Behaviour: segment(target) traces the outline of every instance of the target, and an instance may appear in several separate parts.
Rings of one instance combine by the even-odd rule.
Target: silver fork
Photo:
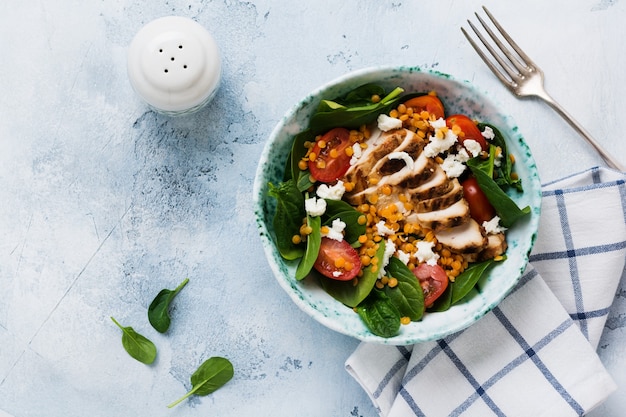
[[[492,57],[498,63],[499,67],[490,59],[464,29],[460,29],[479,55],[491,70],[510,91],[518,97],[534,96],[543,100],[567,121],[600,155],[609,167],[625,172],[625,167],[613,157],[575,120],[546,92],[543,82],[544,76],[542,70],[526,55],[506,32],[484,5],[483,10],[514,52],[492,31],[487,23],[476,12],[475,15],[493,42],[488,41],[474,25],[468,20],[470,26]],[[492,45],[494,42],[501,53],[498,53]]]

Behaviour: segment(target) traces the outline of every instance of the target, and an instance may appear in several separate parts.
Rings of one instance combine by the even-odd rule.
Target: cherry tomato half
[[[411,107],[418,111],[426,111],[435,116],[436,119],[443,118],[444,116],[444,107],[440,99],[435,96],[429,95],[424,95],[415,97],[408,100],[404,103],[406,107]]]
[[[485,194],[479,186],[477,181],[474,177],[470,177],[462,182],[463,192],[464,197],[468,203],[471,217],[481,225],[484,221],[489,221],[496,215],[495,210],[488,200]]]
[[[426,263],[422,263],[413,269],[413,274],[417,277],[424,292],[424,305],[427,307],[431,306],[434,302],[446,289],[448,285],[448,278],[442,267],[436,264],[434,265],[430,265]]]
[[[339,241],[325,237],[323,237],[317,259],[314,264],[314,268],[323,275],[329,278],[342,281],[347,281],[352,279],[357,275],[361,268],[361,262],[357,251],[353,248],[345,240]]]
[[[464,134],[464,136],[459,138],[461,142],[463,142],[468,139],[472,139],[479,143],[483,151],[488,150],[488,145],[485,139],[475,123],[468,117],[464,115],[457,114],[450,116],[446,119],[446,125],[451,129],[454,125],[458,125],[458,126]]]
[[[315,160],[308,162],[309,169],[311,174],[315,180],[326,183],[332,182],[344,175],[350,166],[351,157],[345,152],[346,148],[350,147],[352,144],[350,140],[350,134],[348,130],[344,128],[334,128],[323,135],[315,144],[311,152],[316,154]]]

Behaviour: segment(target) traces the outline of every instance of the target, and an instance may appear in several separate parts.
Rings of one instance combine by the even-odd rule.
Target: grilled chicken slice
[[[431,160],[425,170],[431,174],[426,179],[412,187],[408,187],[407,191],[410,195],[413,202],[429,199],[442,195],[450,191],[453,187],[453,182],[447,176],[445,172],[440,165]],[[411,182],[407,185],[413,185]]]
[[[344,182],[349,182],[354,183],[353,193],[357,193],[362,191],[369,187],[368,178],[373,171],[375,164],[387,155],[392,152],[403,142],[406,137],[406,133],[403,129],[392,134],[382,134],[376,129],[368,141],[366,141],[367,147],[359,159],[356,164],[352,165],[348,170],[344,176]]]
[[[442,193],[435,197],[424,199],[415,198],[415,195],[412,196],[412,200],[414,208],[417,212],[430,212],[440,210],[450,206],[463,198],[463,188],[457,179],[455,178],[450,181],[451,187],[449,191]]]
[[[468,221],[470,217],[469,207],[466,200],[462,199],[443,209],[427,212],[415,212],[406,217],[406,221],[413,221],[419,224],[424,228],[432,229],[436,233],[445,229],[458,226]]]
[[[503,254],[506,252],[507,246],[506,239],[504,233],[500,233],[496,234],[489,234],[487,237],[487,241],[486,245],[484,249],[480,254],[480,258],[483,260],[491,259],[495,257]]]
[[[367,142],[367,147],[356,163],[350,167],[344,176],[344,182],[354,183],[353,193],[357,194],[363,191],[372,192],[378,188],[381,179],[389,175],[396,174],[407,166],[403,159],[389,159],[389,154],[397,152],[404,152],[413,160],[418,159],[425,145],[425,140],[413,132],[405,129],[398,129],[383,133],[375,131]],[[409,175],[409,170],[405,170],[404,175]],[[401,175],[396,181],[402,181]],[[388,178],[387,182],[395,181]],[[367,191],[371,184],[373,188]]]
[[[483,231],[480,225],[474,220],[470,218],[469,220],[459,226],[454,227],[443,230],[435,234],[438,242],[455,252],[460,253],[476,253],[481,251],[485,247],[488,238],[483,235]]]

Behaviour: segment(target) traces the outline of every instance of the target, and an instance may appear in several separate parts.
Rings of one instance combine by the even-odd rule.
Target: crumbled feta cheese
[[[394,242],[390,239],[388,239],[385,244],[385,248],[382,260],[382,265],[379,265],[380,270],[379,271],[378,278],[382,278],[386,273],[385,269],[389,263],[391,256],[395,253],[396,249]]]
[[[320,216],[325,213],[326,207],[326,203],[325,199],[313,197],[305,200],[305,210],[307,214],[314,217],[316,216]]]
[[[487,234],[496,234],[505,232],[507,229],[499,224],[500,219],[498,216],[494,216],[491,220],[483,222],[482,226],[485,230]]]
[[[409,154],[403,151],[399,151],[401,152],[392,152],[388,154],[388,159],[391,160],[391,159],[402,160],[404,161],[406,166],[409,170],[413,170],[414,165],[414,161],[413,160]]]
[[[339,180],[336,184],[332,186],[328,186],[327,184],[321,184],[318,188],[316,193],[318,197],[331,200],[340,200],[344,194],[346,190],[343,181]]]
[[[451,129],[447,129],[445,135],[442,139],[432,136],[429,138],[430,142],[425,146],[423,153],[428,157],[434,157],[441,153],[446,151],[452,147],[457,141],[457,135],[453,133]]]
[[[426,262],[429,265],[435,265],[439,259],[439,255],[433,252],[434,242],[424,241],[419,241],[416,245],[417,250],[416,255],[417,258],[420,263]]]
[[[470,158],[470,157],[467,151],[464,147],[461,147],[461,148],[456,155],[456,159],[460,162],[464,163],[468,161]]]
[[[462,162],[458,160],[457,156],[453,154],[449,154],[444,160],[441,166],[444,170],[449,178],[457,178],[465,171],[466,167]]]
[[[440,118],[435,121],[430,121],[429,123],[433,128],[437,129],[441,128],[446,127],[446,123],[444,119],[442,118]]]
[[[406,265],[407,265],[410,259],[410,254],[407,253],[401,250],[399,250],[398,249],[397,254],[398,259]]]
[[[352,156],[350,161],[350,165],[354,165],[362,155],[362,149],[359,143],[356,143],[352,145],[353,152],[353,156]]]
[[[343,275],[344,272],[342,271],[334,271],[333,270],[332,275],[337,278]]]
[[[482,149],[481,145],[475,140],[471,139],[467,139],[463,141],[463,145],[471,154],[474,157],[478,156],[481,153]]]
[[[485,126],[485,129],[481,132],[483,137],[488,140],[491,140],[495,138],[495,134],[492,128],[488,126]]]
[[[384,114],[380,114],[377,119],[378,127],[382,131],[386,132],[390,130],[397,129],[402,127],[402,120],[388,116]]]
[[[323,231],[321,234],[323,237],[327,237],[334,240],[338,241],[342,241],[344,236],[343,237],[343,232],[347,224],[338,218],[333,220],[331,227],[328,228],[328,232],[324,233]]]
[[[394,230],[391,229],[385,225],[385,221],[381,219],[376,225],[377,230],[379,235],[384,236],[391,235],[395,233]]]

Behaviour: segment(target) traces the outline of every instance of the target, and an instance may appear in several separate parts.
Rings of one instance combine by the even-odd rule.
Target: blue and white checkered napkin
[[[601,363],[595,351],[624,268],[626,256],[626,180],[625,174],[603,168],[595,168],[544,186],[539,234],[531,256],[531,262],[519,283],[500,305],[469,328],[440,340],[404,347],[361,343],[346,362],[347,370],[367,392],[383,417],[435,416],[560,416],[581,416],[603,401],[616,389],[616,385]]]

